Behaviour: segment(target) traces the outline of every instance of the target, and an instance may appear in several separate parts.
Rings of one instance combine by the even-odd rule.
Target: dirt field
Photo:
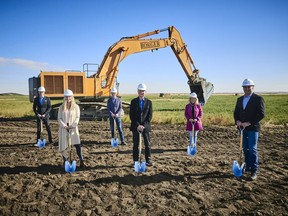
[[[131,168],[132,160],[132,137],[127,124],[123,126],[129,144],[115,149],[110,146],[110,134],[107,122],[100,122],[80,121],[80,130],[85,160],[87,167],[81,170],[77,165],[77,171],[71,174],[65,172],[62,166],[62,159],[55,145],[48,145],[43,150],[33,146],[36,134],[36,122],[31,120],[0,120],[0,150],[1,154],[0,163],[0,215],[170,215],[288,215],[288,140],[287,129],[281,126],[264,128],[260,135],[259,144],[259,174],[256,181],[250,181],[246,173],[242,179],[236,179],[231,170],[233,161],[238,159],[239,135],[234,127],[205,127],[203,131],[199,133],[197,154],[193,157],[187,156],[186,149],[188,142],[188,137],[184,129],[184,125],[153,125],[152,142],[152,158],[155,163],[154,167],[147,167],[146,173],[138,174]],[[52,133],[57,142],[57,121],[51,121]],[[78,166],[79,161],[74,151]]]

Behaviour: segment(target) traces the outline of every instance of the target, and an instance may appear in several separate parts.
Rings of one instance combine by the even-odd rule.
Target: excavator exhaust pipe
[[[199,77],[192,82],[191,84],[188,80],[188,84],[190,88],[191,93],[192,92],[195,92],[197,95],[199,102],[202,106],[206,103],[208,99],[212,94],[214,90],[214,85],[211,83],[206,81],[206,79]]]

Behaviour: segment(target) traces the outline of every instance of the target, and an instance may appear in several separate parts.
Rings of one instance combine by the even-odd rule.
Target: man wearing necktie
[[[150,134],[151,130],[152,110],[152,101],[147,98],[145,98],[145,94],[147,89],[146,85],[141,83],[142,84],[139,84],[137,89],[138,91],[138,97],[133,99],[131,102],[130,109],[130,114],[129,112],[131,123],[130,130],[132,131],[133,135],[133,158],[134,162],[139,160],[139,133],[142,133],[144,141],[145,149],[145,155],[146,165],[148,166],[152,166],[153,164],[151,158],[151,147]]]
[[[45,96],[45,88],[41,86],[41,87],[38,88],[38,97],[34,98],[33,106],[33,110],[36,116],[37,122],[37,137],[35,146],[37,146],[37,142],[41,135],[41,121],[45,124],[46,130],[47,130],[49,143],[52,143],[52,137],[49,123],[49,119],[50,115],[49,114],[51,110],[51,105],[50,98]]]

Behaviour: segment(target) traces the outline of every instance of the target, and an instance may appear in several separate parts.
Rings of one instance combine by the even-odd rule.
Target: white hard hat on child
[[[38,88],[38,92],[45,92],[45,88],[42,86],[41,86]]]
[[[250,79],[245,79],[242,83],[242,87],[247,86],[254,86],[254,82]]]
[[[111,89],[111,93],[117,93],[117,89],[115,87]]]
[[[142,83],[138,85],[137,89],[140,90],[146,91],[147,89],[146,85],[143,83]]]
[[[197,98],[197,94],[194,92],[190,93],[190,96],[188,97],[193,98]]]
[[[64,92],[64,96],[73,96],[73,92],[69,89],[68,89]]]

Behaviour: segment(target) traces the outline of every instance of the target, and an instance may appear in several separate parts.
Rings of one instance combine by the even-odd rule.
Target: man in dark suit
[[[234,112],[234,118],[235,122],[238,127],[244,128],[243,133],[243,150],[245,158],[245,162],[246,166],[245,171],[251,171],[251,179],[254,180],[257,178],[258,168],[258,152],[257,147],[258,139],[260,128],[260,121],[264,118],[265,114],[265,107],[263,98],[253,92],[254,88],[254,82],[250,79],[245,79],[242,84],[244,95],[238,98]]]
[[[145,98],[145,94],[147,89],[146,85],[141,83],[142,84],[139,84],[137,89],[138,91],[138,97],[133,99],[131,102],[129,116],[130,114],[131,125],[130,130],[132,131],[133,135],[133,158],[134,162],[139,160],[139,139],[140,133],[142,133],[144,141],[145,149],[145,155],[146,165],[148,166],[152,166],[153,164],[151,158],[151,149],[150,134],[151,130],[152,110],[152,101],[147,98]]]
[[[49,114],[51,110],[51,105],[50,98],[45,96],[45,88],[41,86],[41,87],[38,88],[38,97],[35,98],[33,104],[33,110],[36,116],[37,122],[37,138],[35,146],[37,146],[37,142],[39,138],[40,140],[41,130],[41,121],[45,124],[46,130],[47,130],[49,143],[52,143],[52,137],[49,123],[49,119],[50,115]]]

